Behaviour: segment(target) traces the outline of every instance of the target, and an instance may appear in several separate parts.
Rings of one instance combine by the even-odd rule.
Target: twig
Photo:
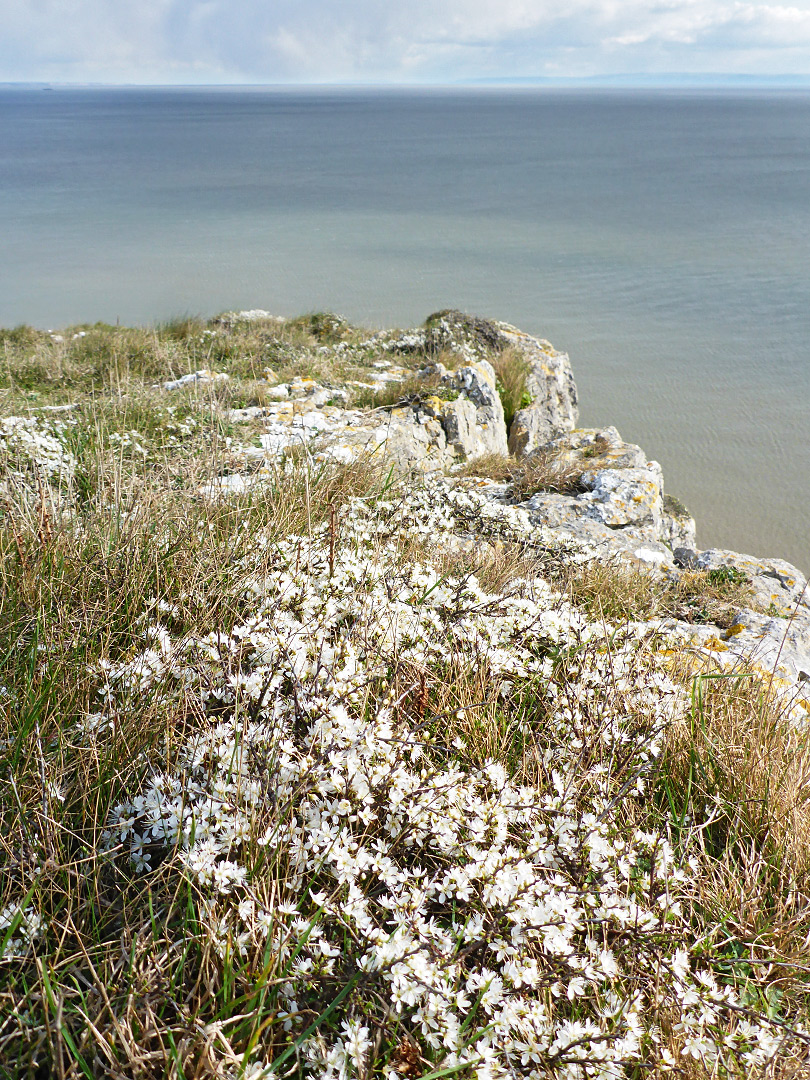
[[[329,533],[329,576],[332,577],[334,573],[334,562],[335,546],[337,530],[337,517],[334,505],[330,505],[329,510],[330,514]]]

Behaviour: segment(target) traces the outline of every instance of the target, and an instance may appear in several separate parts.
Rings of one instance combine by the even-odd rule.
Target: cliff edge
[[[708,605],[692,604],[685,618],[663,616],[650,621],[650,628],[669,634],[727,671],[746,664],[783,686],[799,715],[810,710],[804,691],[810,676],[810,591],[801,570],[779,558],[761,558],[730,550],[698,548],[695,520],[677,498],[666,493],[662,468],[637,445],[625,442],[614,426],[599,430],[578,428],[578,392],[568,355],[506,323],[449,310],[431,315],[422,327],[349,340],[349,326],[338,316],[319,316],[321,378],[277,382],[269,371],[268,405],[228,411],[231,423],[259,422],[261,450],[245,452],[245,465],[215,480],[207,493],[238,491],[261,481],[262,463],[297,445],[317,457],[347,462],[369,453],[389,461],[398,474],[423,473],[452,486],[472,487],[493,511],[518,511],[530,537],[553,537],[583,560],[636,568],[673,589],[690,575],[701,574],[710,587],[736,586],[737,605],[724,606],[718,625]],[[372,372],[365,382],[338,378],[339,367],[351,358],[362,358]],[[271,317],[263,311],[223,315],[224,328]],[[351,406],[358,389],[369,391],[365,409]],[[474,534],[461,539],[474,544]]]

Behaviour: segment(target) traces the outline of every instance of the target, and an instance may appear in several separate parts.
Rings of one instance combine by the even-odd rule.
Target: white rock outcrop
[[[172,391],[194,385],[208,385],[222,383],[228,381],[229,377],[227,373],[211,371],[207,369],[203,369],[181,376],[174,380],[167,381],[163,383],[163,390]]]
[[[673,634],[692,651],[724,669],[745,664],[768,675],[810,716],[810,595],[805,577],[790,563],[721,550],[698,551],[694,519],[678,500],[665,493],[661,466],[636,445],[624,442],[616,428],[577,429],[577,393],[569,359],[550,345],[507,324],[450,311],[431,316],[424,327],[403,333],[381,332],[364,343],[378,354],[367,380],[335,386],[300,377],[267,387],[265,405],[227,411],[231,423],[260,423],[258,446],[243,447],[232,473],[205,489],[208,495],[243,491],[269,473],[271,460],[295,446],[316,458],[349,461],[362,454],[380,457],[401,473],[445,471],[480,457],[511,455],[531,469],[534,462],[551,461],[565,482],[515,498],[511,483],[471,479],[495,516],[518,511],[537,536],[551,536],[594,559],[624,563],[673,580],[696,570],[750,588],[750,601],[735,614],[731,625],[696,624],[670,619],[657,622],[651,630]],[[517,411],[508,432],[494,364],[505,349],[513,349],[528,365],[526,387],[532,403]],[[408,378],[408,390],[392,405],[366,409],[348,407],[354,385],[374,390]],[[169,390],[217,381],[218,373],[201,371],[164,385]],[[411,354],[425,360],[415,377],[413,368],[398,367],[388,356]],[[459,550],[485,550],[484,538],[474,535],[458,538]],[[338,343],[335,355],[345,356],[347,346]]]
[[[504,339],[522,354],[530,367],[525,386],[531,403],[520,409],[514,416],[509,435],[509,451],[519,457],[526,456],[561,433],[572,431],[578,423],[578,393],[568,355],[557,351],[547,341],[534,338],[506,324],[498,324]]]

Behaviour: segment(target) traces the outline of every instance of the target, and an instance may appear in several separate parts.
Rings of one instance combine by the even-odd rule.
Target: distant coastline
[[[555,76],[533,74],[459,79],[450,81],[344,82],[274,82],[270,81],[238,83],[156,83],[106,82],[16,81],[0,82],[0,89],[45,90],[117,89],[160,90],[212,90],[228,92],[295,90],[299,92],[331,90],[389,91],[446,90],[461,88],[507,88],[511,87],[616,89],[702,89],[711,90],[736,89],[810,89],[810,75],[791,73],[769,75],[757,73],[689,72],[640,73],[623,72],[612,74]]]

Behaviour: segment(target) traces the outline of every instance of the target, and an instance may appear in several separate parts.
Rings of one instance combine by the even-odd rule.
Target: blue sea
[[[697,518],[699,544],[787,558],[810,572],[810,94],[806,91],[619,91],[536,89],[0,89],[0,326],[28,322],[47,329],[94,320],[146,324],[184,313],[210,315],[225,309],[262,307],[284,316],[329,308],[368,326],[418,324],[433,310],[451,306],[512,322],[570,353],[580,390],[583,425],[613,425],[662,463],[668,490],[685,501]]]

